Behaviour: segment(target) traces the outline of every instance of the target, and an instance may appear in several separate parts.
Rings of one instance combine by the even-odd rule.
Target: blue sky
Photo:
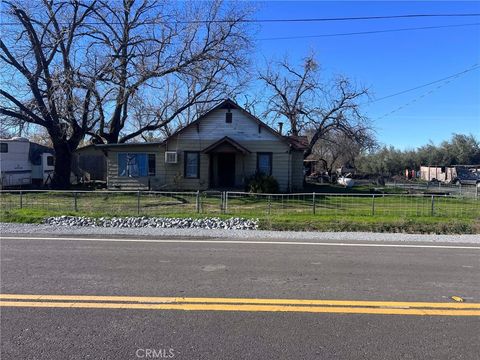
[[[347,36],[284,40],[258,41],[255,56],[259,63],[267,59],[279,59],[286,55],[296,64],[311,51],[315,51],[326,79],[335,74],[345,74],[359,83],[369,87],[376,99],[443,78],[470,68],[476,64],[480,64],[480,26],[461,27]],[[413,148],[425,144],[431,140],[436,143],[449,138],[452,133],[471,133],[480,139],[480,68],[453,79],[449,84],[440,83],[367,105],[363,108],[372,121],[379,141],[402,149]],[[444,1],[430,2],[356,1],[352,2],[340,1],[333,2],[317,1],[300,2],[275,1],[258,3],[257,19],[289,18],[348,17],[411,14],[480,13],[480,2],[450,2]],[[420,18],[335,22],[295,23],[262,23],[255,37],[259,39],[275,37],[313,35],[445,25],[480,23],[480,17]],[[385,116],[384,115],[416,99],[417,100],[402,109]],[[433,93],[420,97],[432,89]]]

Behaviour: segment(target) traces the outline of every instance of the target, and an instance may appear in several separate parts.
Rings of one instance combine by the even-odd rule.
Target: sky
[[[366,20],[329,22],[261,23],[255,36],[257,40],[254,58],[259,64],[268,59],[280,59],[287,55],[291,62],[299,64],[304,57],[313,51],[320,62],[322,75],[327,79],[337,74],[342,74],[369,88],[374,100],[444,78],[467,70],[472,70],[459,76],[407,93],[363,105],[364,112],[371,120],[380,143],[403,149],[412,149],[432,141],[437,144],[450,138],[453,133],[472,134],[480,139],[480,68],[471,69],[480,64],[480,25],[345,36],[323,37],[286,40],[261,40],[276,37],[303,36],[462,24],[480,24],[480,16],[472,17],[448,17]],[[348,17],[415,14],[441,14],[480,13],[480,2],[442,1],[415,2],[407,1],[306,1],[268,1],[257,3],[256,19],[274,19]]]

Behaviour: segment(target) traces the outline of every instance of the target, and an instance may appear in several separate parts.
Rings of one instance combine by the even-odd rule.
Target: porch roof
[[[206,153],[206,154],[210,153],[215,152],[216,149],[223,145],[229,145],[235,149],[238,152],[245,154],[251,153],[249,150],[234,140],[227,136],[226,136],[202,150],[202,153]]]

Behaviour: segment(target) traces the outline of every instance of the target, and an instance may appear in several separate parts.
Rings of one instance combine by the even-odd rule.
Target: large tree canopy
[[[0,42],[0,67],[1,71],[0,112],[3,121],[27,123],[46,128],[57,154],[53,184],[58,187],[68,186],[72,153],[85,136],[90,135],[96,142],[109,143],[125,142],[145,134],[160,131],[189,112],[192,117],[207,104],[235,93],[243,84],[248,63],[249,38],[245,20],[249,15],[249,10],[243,3],[225,3],[221,1],[201,2],[186,2],[143,0],[108,1],[104,0],[43,1],[31,2],[13,0],[4,2],[4,14],[12,24],[2,35]]]

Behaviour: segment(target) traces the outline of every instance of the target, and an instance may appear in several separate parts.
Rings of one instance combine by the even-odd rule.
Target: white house
[[[303,186],[303,155],[306,145],[306,138],[285,136],[269,126],[231,100],[227,99],[190,124],[175,133],[162,142],[149,143],[94,145],[78,150],[77,154],[96,152],[105,156],[107,160],[107,172],[106,177],[108,188],[119,189],[197,190],[218,189],[243,189],[246,180],[257,172],[272,176],[278,181],[281,192],[300,190]]]

